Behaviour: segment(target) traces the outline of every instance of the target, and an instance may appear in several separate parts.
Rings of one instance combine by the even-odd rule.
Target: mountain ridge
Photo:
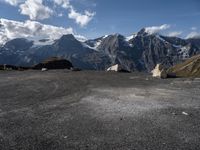
[[[127,70],[132,71],[145,71],[150,72],[156,65],[156,64],[160,63],[167,67],[170,67],[190,57],[200,53],[200,39],[183,39],[176,37],[169,37],[157,34],[150,34],[145,31],[145,27],[138,32],[138,33],[131,36],[133,38],[122,36],[124,35],[118,34],[106,35],[98,38],[84,41],[80,41],[71,34],[64,35],[60,38],[52,42],[54,43],[48,43],[48,40],[42,40],[43,44],[38,46],[32,41],[22,38],[10,40],[0,47],[0,64],[18,65],[29,66],[34,65],[50,57],[61,57],[70,61],[71,61],[74,66],[78,68],[90,70],[105,70],[109,67],[113,65],[118,64]]]

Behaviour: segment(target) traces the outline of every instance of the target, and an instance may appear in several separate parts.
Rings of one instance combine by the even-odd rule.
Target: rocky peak
[[[75,35],[69,34],[65,34],[67,35],[63,35],[60,39],[61,40],[76,40],[74,36]]]
[[[53,44],[54,50],[63,52],[67,51],[70,53],[68,54],[73,53],[80,52],[85,50],[82,43],[75,38],[72,34],[67,34],[69,35],[64,35]]]
[[[147,33],[145,28],[142,28],[137,34],[137,36],[145,36],[149,34]]]

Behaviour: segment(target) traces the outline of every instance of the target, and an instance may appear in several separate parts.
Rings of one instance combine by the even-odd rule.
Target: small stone
[[[64,136],[64,139],[68,138],[68,136]]]
[[[182,112],[182,114],[188,116],[189,114],[185,112]]]

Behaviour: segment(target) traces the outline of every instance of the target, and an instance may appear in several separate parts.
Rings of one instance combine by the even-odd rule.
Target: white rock
[[[46,68],[42,68],[41,71],[43,72],[49,70]]]
[[[188,116],[189,114],[185,112],[182,112],[182,114]]]
[[[161,64],[157,64],[154,70],[151,71],[153,77],[163,78],[167,78],[167,73],[164,68]]]
[[[120,71],[121,68],[120,68],[118,64],[117,64],[113,66],[112,66],[107,69],[107,71],[113,71],[117,72]]]

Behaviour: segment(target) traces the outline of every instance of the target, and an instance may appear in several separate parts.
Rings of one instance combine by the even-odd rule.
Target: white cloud
[[[5,0],[5,2],[13,6],[17,6],[18,4],[23,2],[23,0]]]
[[[30,20],[23,22],[14,21],[5,19],[0,19],[0,42],[1,44],[4,43],[8,40],[14,39],[17,38],[27,38],[33,40],[48,39],[52,40],[52,41],[61,37],[62,35],[67,34],[74,34],[73,31],[73,30],[70,26],[70,28],[57,27],[55,26],[42,24],[38,22],[34,21],[30,21]]]
[[[88,11],[85,11],[84,14],[79,13],[75,10],[72,8],[70,10],[70,14],[69,12],[68,16],[70,19],[74,19],[76,23],[80,25],[82,27],[86,26],[93,18],[95,14],[94,12],[92,13]]]
[[[20,13],[23,15],[27,15],[32,20],[42,20],[51,17],[51,15],[56,14],[59,16],[57,17],[61,17],[64,15],[56,11],[60,9],[50,9],[50,7],[49,5],[47,6],[43,4],[43,1],[45,0],[0,0],[0,1],[4,1],[9,4],[14,6],[18,6],[19,8]],[[71,3],[71,0],[50,0],[48,1],[53,2],[54,6],[58,6],[59,8],[61,7],[67,10],[69,12],[65,12],[67,13],[69,18],[75,20],[76,23],[82,27],[86,26],[93,18],[95,14],[95,12],[90,12],[87,10],[84,11],[84,13],[81,13],[76,10],[75,9]],[[51,4],[53,3],[48,3]]]
[[[171,32],[167,35],[170,37],[177,37],[181,35],[182,33],[182,31],[173,31],[175,32]]]
[[[186,37],[186,39],[195,38],[200,38],[200,33],[196,32],[193,32],[189,33]]]
[[[63,13],[59,13],[58,16],[59,17],[63,17]]]
[[[148,34],[154,34],[158,33],[162,31],[170,28],[170,25],[166,24],[162,24],[164,25],[158,26],[146,27],[145,30]]]
[[[55,3],[58,5],[62,6],[62,7],[67,9],[71,7],[71,5],[69,1],[70,0],[54,0],[54,4]]]
[[[196,29],[197,31],[197,27],[192,27],[191,30],[195,31]]]
[[[25,2],[26,3],[19,5],[21,14],[26,15],[28,15],[31,20],[41,20],[49,18],[53,13],[53,11],[48,7],[43,5],[43,1],[41,0],[29,0],[25,1]]]
[[[68,16],[70,19],[74,19],[76,23],[82,27],[86,26],[93,18],[95,14],[95,12],[90,12],[86,10],[85,9],[84,14],[77,12],[72,5],[71,6],[70,0],[54,0],[54,3],[68,10],[69,10]]]

